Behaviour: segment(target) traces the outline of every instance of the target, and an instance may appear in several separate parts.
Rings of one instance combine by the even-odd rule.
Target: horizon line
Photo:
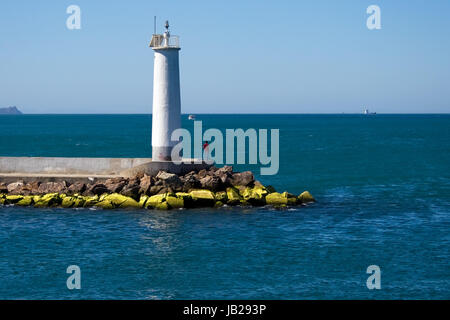
[[[269,113],[181,113],[181,115],[246,115],[341,115],[345,114],[350,115],[411,115],[420,114],[441,115],[450,114],[450,112],[377,112],[374,114],[365,114],[362,112],[319,112],[315,113],[295,112],[281,112],[273,113],[267,112]],[[21,114],[0,114],[1,115],[65,115],[152,115],[152,113],[23,113]]]

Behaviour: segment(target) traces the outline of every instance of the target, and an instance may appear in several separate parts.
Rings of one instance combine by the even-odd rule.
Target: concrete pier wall
[[[182,175],[192,171],[198,171],[202,169],[207,169],[212,166],[205,163],[194,164],[191,159],[186,159],[185,163],[178,165],[169,161],[154,161],[150,158],[75,158],[53,157],[0,157],[0,182],[9,183],[21,180],[30,181],[52,181],[50,182],[65,180],[71,183],[76,182],[84,182],[111,178],[114,177],[130,177],[141,174],[156,175],[160,170]]]
[[[86,175],[117,175],[121,172],[146,163],[151,162],[152,158],[75,158],[53,157],[0,157],[0,173],[12,173],[35,174],[63,174]]]

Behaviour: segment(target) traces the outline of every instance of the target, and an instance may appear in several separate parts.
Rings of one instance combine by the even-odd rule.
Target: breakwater
[[[91,183],[63,180],[51,182],[44,182],[36,180],[25,181],[21,180],[10,183],[0,183],[0,204],[5,205],[31,206],[38,207],[62,207],[66,208],[85,207],[98,207],[106,209],[125,208],[143,208],[164,210],[182,208],[213,207],[220,207],[226,205],[262,206],[267,205],[282,207],[304,204],[315,201],[308,191],[296,195],[286,192],[279,193],[271,186],[265,186],[255,180],[252,172],[233,172],[232,167],[226,166],[220,169],[215,167],[194,171],[181,175],[160,171],[155,175],[140,174],[133,177],[115,177],[103,180],[99,179]]]

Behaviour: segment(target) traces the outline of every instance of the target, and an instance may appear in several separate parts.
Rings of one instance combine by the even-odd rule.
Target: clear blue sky
[[[0,5],[0,107],[16,105],[27,113],[151,113],[152,93],[153,53],[148,45],[153,29],[153,15],[158,16],[159,32],[166,18],[170,21],[172,34],[180,35],[182,49],[180,53],[182,108],[183,113],[322,113],[361,112],[363,106],[378,112],[395,113],[450,112],[450,1],[378,0],[243,1],[194,1],[110,1],[62,0],[46,1],[1,0]],[[67,30],[66,25],[66,8],[72,4],[81,6],[81,30]],[[372,4],[381,6],[381,30],[368,30],[366,26],[366,8]]]

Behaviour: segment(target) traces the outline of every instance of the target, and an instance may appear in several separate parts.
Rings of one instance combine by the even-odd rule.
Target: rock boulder
[[[152,177],[150,176],[145,175],[141,178],[140,183],[140,187],[139,194],[150,195],[150,189],[154,182]]]
[[[8,193],[20,193],[22,188],[24,184],[24,182],[22,181],[16,181],[18,182],[11,183],[7,185],[7,189]]]
[[[89,185],[84,193],[87,195],[101,195],[105,193],[108,193],[109,191],[105,184],[100,183],[96,183],[92,185]]]
[[[169,189],[169,190],[173,192],[178,191],[182,191],[183,187],[183,184],[181,180],[178,176],[178,175],[170,173],[163,171],[159,171],[156,177],[158,180],[162,181],[163,186]]]
[[[67,191],[69,186],[67,182],[66,181],[62,181],[60,182],[46,182],[39,185],[38,190],[38,194],[45,194],[56,193],[60,194],[68,192]]]
[[[302,203],[307,203],[314,202],[316,201],[312,195],[307,191],[305,191],[299,195],[298,198],[299,202]]]
[[[86,190],[86,184],[78,182],[73,184],[68,187],[67,193],[72,195],[75,194],[81,194],[85,192]]]
[[[120,178],[115,178],[107,179],[104,184],[111,193],[117,193],[121,191],[127,184],[127,180],[125,178],[119,177]]]
[[[217,191],[222,189],[223,185],[222,181],[218,176],[208,175],[202,178],[201,178],[199,182],[200,182],[201,188],[206,189],[213,191]]]
[[[6,184],[4,183],[0,183],[0,194],[3,194],[8,193],[8,189]]]
[[[251,171],[244,171],[246,172],[237,173],[233,173],[231,178],[231,182],[233,186],[248,186],[254,183],[254,177]]]

